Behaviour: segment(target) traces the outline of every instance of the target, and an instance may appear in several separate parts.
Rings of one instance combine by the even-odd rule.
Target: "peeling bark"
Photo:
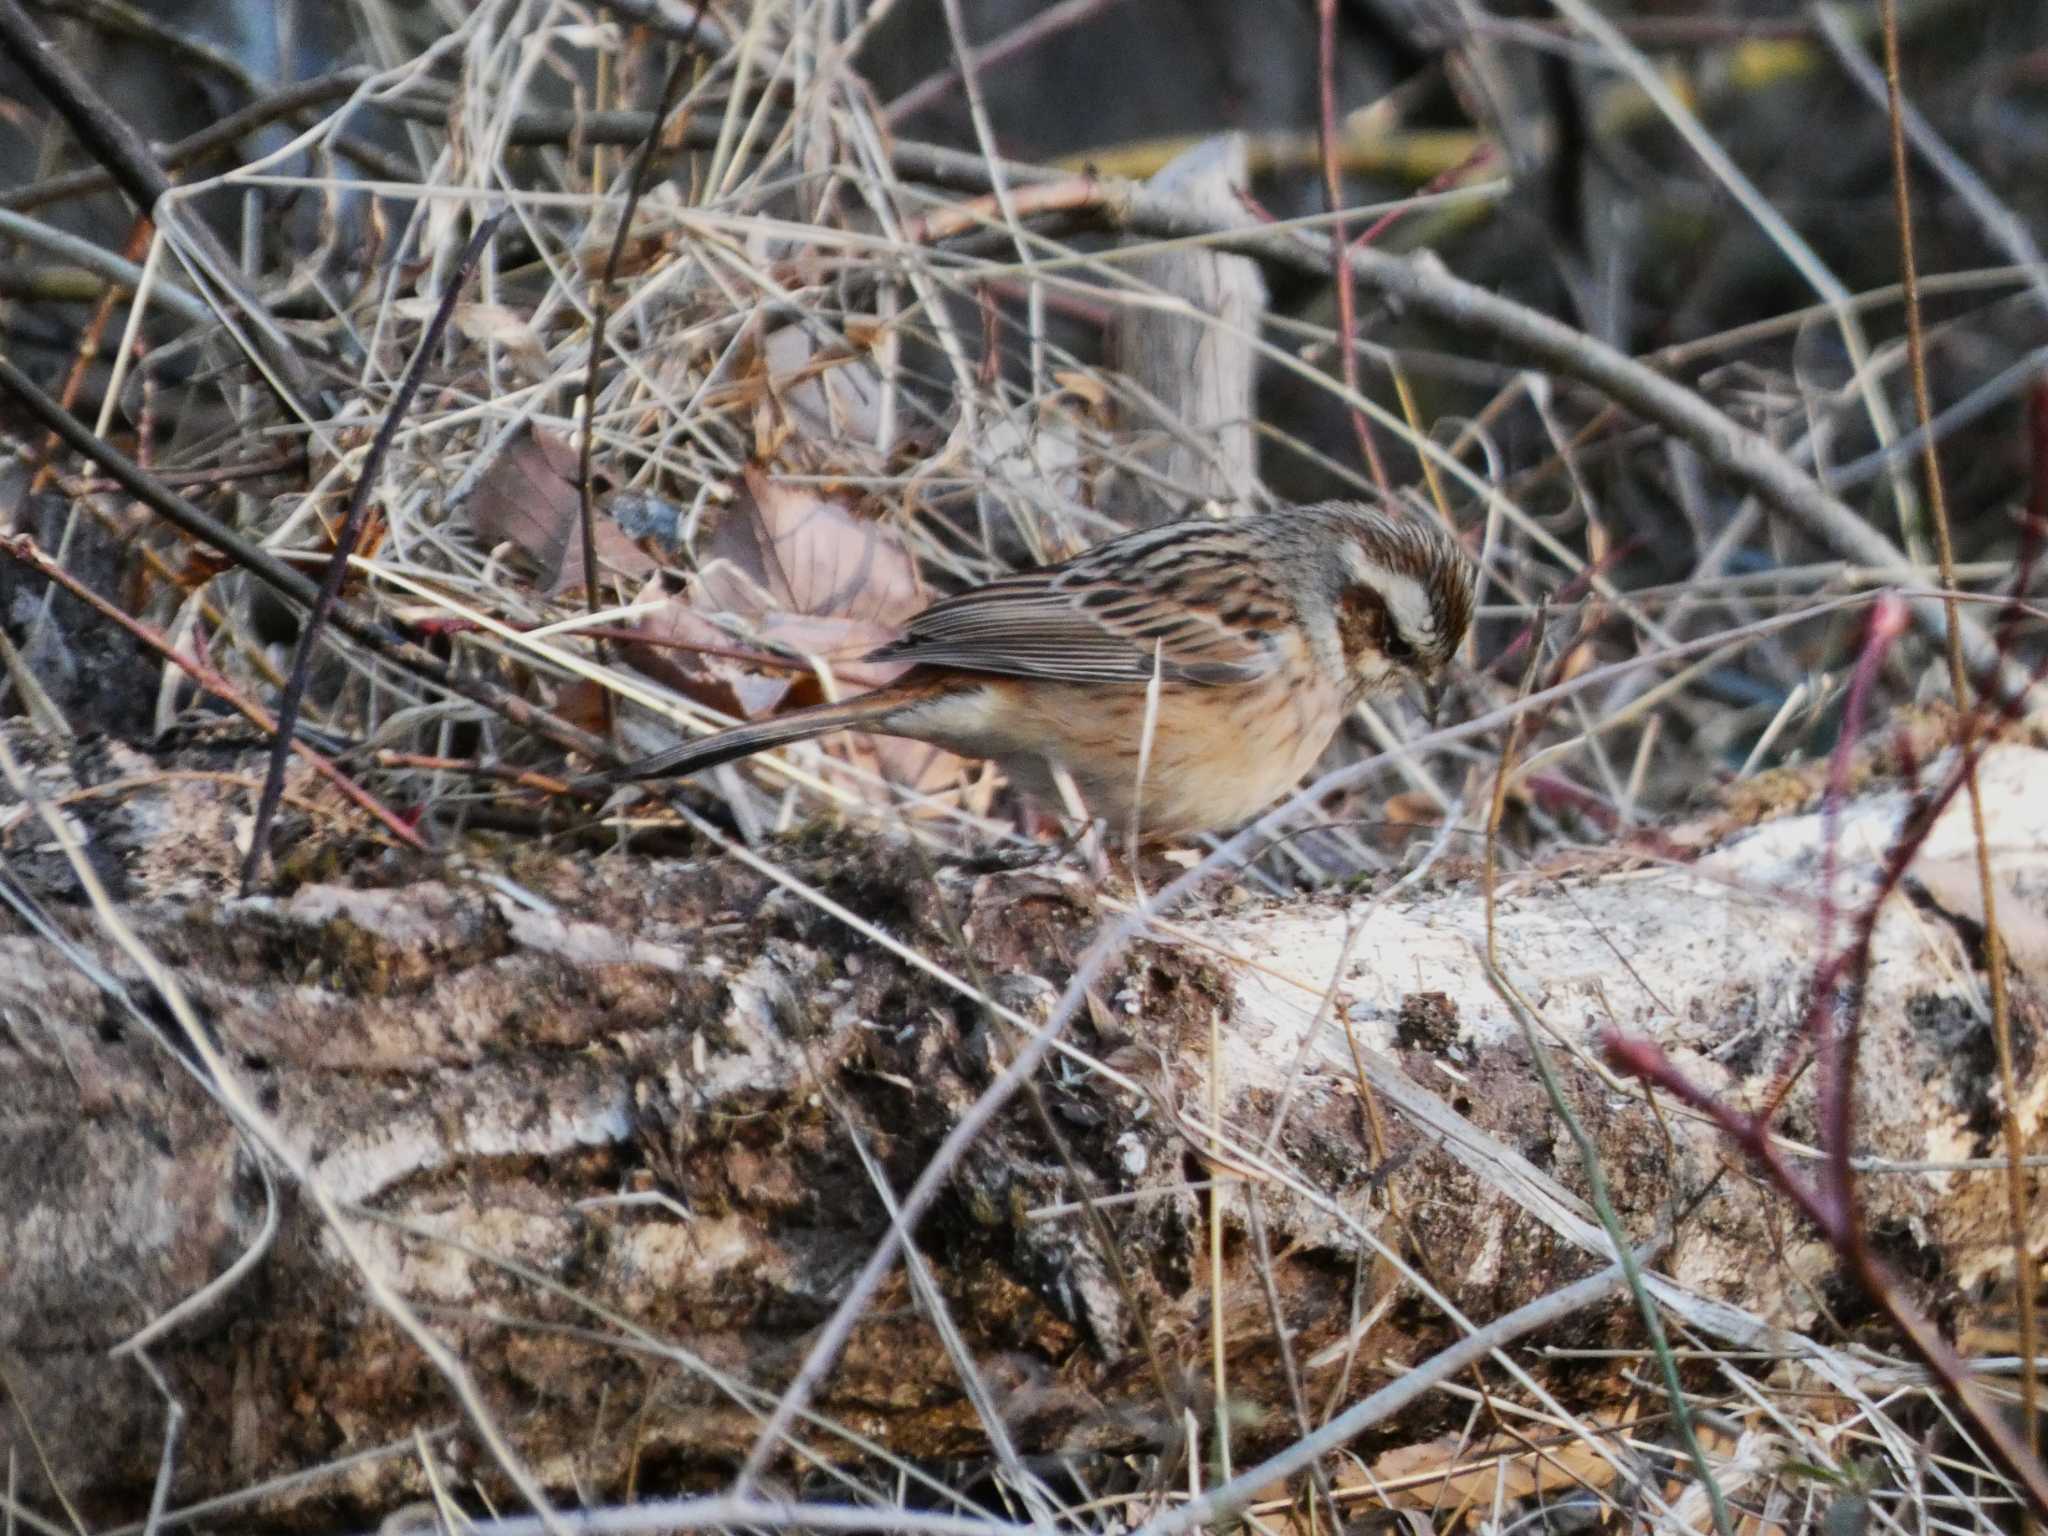
[[[189,993],[230,1065],[357,1223],[387,1276],[467,1362],[506,1434],[544,1483],[588,1496],[719,1485],[886,1223],[853,1137],[901,1192],[1015,1048],[1017,1031],[970,997],[732,863],[468,846],[462,863],[431,867],[306,833],[275,893],[231,896],[245,784],[165,775],[124,747],[54,748],[1,725],[84,836],[125,920]],[[1310,1402],[1357,1396],[1445,1344],[1455,1329],[1361,1245],[1361,1228],[1412,1260],[1468,1318],[1486,1320],[1593,1270],[1609,1256],[1571,1143],[1532,1070],[1526,1038],[1484,977],[1482,892],[1469,861],[1397,894],[1273,902],[1241,894],[1159,924],[1119,959],[1065,1034],[1072,1048],[972,1151],[917,1239],[1022,1454],[1140,1453],[1173,1444],[1185,1409],[1207,1416],[1212,1305],[1220,1293],[1240,1461],[1295,1434],[1292,1399],[1248,1211],[1255,1200],[1274,1294]],[[254,1153],[207,1092],[145,976],[106,935],[32,809],[0,797],[0,875],[51,915],[51,933],[0,911],[0,1360],[19,1412],[0,1424],[32,1506],[56,1509],[41,1466],[96,1521],[138,1516],[156,1475],[165,1406],[143,1370],[107,1351],[232,1266],[264,1230],[269,1201]],[[1809,779],[1783,776],[1784,813],[1732,812],[1644,843],[1508,876],[1497,912],[1502,965],[1551,1033],[1545,1042],[1636,1241],[1684,1210],[1656,1284],[1666,1309],[1720,1343],[1801,1347],[1822,1377],[1870,1367],[1795,1339],[1836,1281],[1832,1255],[1694,1119],[1600,1076],[1589,1042],[1611,1024],[1658,1041],[1700,1079],[1752,1104],[1798,1049],[1826,834]],[[173,1508],[395,1441],[401,1446],[240,1509],[308,1530],[377,1519],[427,1488],[408,1437],[426,1429],[454,1479],[492,1477],[445,1386],[385,1316],[302,1191],[280,1182],[276,1234],[240,1283],[149,1351],[186,1413]],[[1997,1109],[1972,916],[1936,878],[1886,905],[1864,1007],[1858,1150],[1905,1162],[1995,1155]],[[854,831],[810,831],[775,849],[778,862],[1029,1020],[1046,1018],[1108,910],[1074,871],[940,872]],[[988,1456],[987,1434],[899,1270],[814,1404],[829,1421],[954,1482]],[[1907,1172],[1865,1179],[1870,1224],[1940,1302],[2002,1259],[2002,1190],[1996,1175]],[[2048,754],[2008,744],[1985,759],[1986,812],[2015,912],[2038,912],[2048,833]],[[1875,772],[1838,816],[1840,937],[1911,794]],[[2040,1125],[2042,977],[2023,949],[2013,977],[2025,1129]],[[1552,1341],[1632,1340],[1631,1310],[1578,1317]],[[872,1472],[873,1453],[816,1423],[804,1440],[818,1458]],[[1222,1174],[1223,1287],[1210,1287],[1207,1175]],[[1930,869],[1971,854],[1960,805],[1930,839]],[[1386,1427],[1377,1447],[1412,1444],[1455,1426],[1431,1410]],[[1785,1102],[1783,1132],[1813,1142],[1810,1073]],[[131,1011],[87,975],[83,960],[127,990]],[[1583,1404],[1601,1382],[1554,1377]],[[1084,1194],[1115,1242],[1097,1243]]]
[[[1150,409],[1132,423],[1150,437],[1135,454],[1159,476],[1159,486],[1127,478],[1112,482],[1112,505],[1129,525],[1157,523],[1188,514],[1194,504],[1209,498],[1231,506],[1257,502],[1262,496],[1254,422],[1258,356],[1255,341],[1267,291],[1256,263],[1197,244],[1127,260],[1132,279],[1179,305],[1128,305],[1115,310],[1112,348],[1121,374]],[[1246,140],[1233,132],[1206,139],[1171,162],[1148,181],[1147,188],[1227,220],[1239,216],[1248,176]]]

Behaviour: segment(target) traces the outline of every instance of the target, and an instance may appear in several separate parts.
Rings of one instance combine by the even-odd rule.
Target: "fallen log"
[[[1034,1029],[1064,1018],[1058,1053],[970,1146],[916,1233],[917,1273],[896,1265],[771,1464],[775,1487],[799,1493],[898,1475],[961,1488],[1002,1469],[1145,1467],[1170,1484],[1226,1418],[1238,1467],[1485,1323],[1611,1262],[1578,1153],[1533,1067],[1532,1038],[1549,1055],[1633,1243],[1658,1243],[1651,1288],[1666,1317],[1707,1345],[1780,1351],[1825,1383],[1855,1385],[1892,1366],[1842,1348],[1825,1313],[1845,1297],[1834,1254],[1701,1118],[1608,1071],[1595,1045],[1608,1028],[1655,1041],[1699,1084],[1755,1107],[1796,1063],[1822,926],[1842,942],[1916,793],[1879,763],[1825,815],[1815,775],[1778,774],[1702,822],[1504,873],[1493,910],[1500,975],[1527,1004],[1527,1028],[1486,968],[1487,909],[1475,854],[1450,852],[1399,889],[1270,900],[1233,889],[1152,921],[1069,999],[1078,956],[1123,914],[1115,891],[1064,865],[995,873],[938,865],[876,832],[816,828],[772,847],[774,875],[718,857],[660,858],[472,842],[436,866],[352,842],[304,815],[273,892],[232,895],[256,757],[171,769],[121,745],[62,746],[0,722],[36,803],[0,786],[0,1365],[15,1412],[0,1427],[23,1509],[56,1519],[64,1499],[101,1527],[148,1510],[176,1403],[167,1511],[309,1529],[363,1525],[434,1489],[502,1500],[506,1476],[414,1326],[459,1360],[487,1421],[538,1485],[583,1500],[723,1486],[890,1220],[878,1180],[898,1199]],[[1968,820],[1960,799],[1933,829],[1910,883],[1876,915],[1875,962],[1863,994],[1856,1134],[1868,1228],[1931,1308],[1964,1294],[2008,1263],[2001,1173],[2000,1146]],[[2039,1134],[2048,754],[2013,742],[1983,760],[1986,813],[2010,922],[2023,1130]],[[1611,1370],[1528,1358],[1529,1379],[1588,1422],[1610,1422],[1624,1396]],[[1440,1394],[1375,1427],[1353,1447],[1369,1462],[1456,1432],[1468,1407]],[[1639,1317],[1624,1295],[1550,1325],[1549,1344],[1636,1345]],[[1812,1073],[1793,1075],[1777,1124],[1794,1148],[1817,1146]],[[96,911],[43,812],[73,829],[108,895]],[[187,1038],[164,988],[188,998],[204,1039]],[[878,939],[835,918],[815,895],[857,911]],[[218,1070],[255,1110],[230,1115]]]

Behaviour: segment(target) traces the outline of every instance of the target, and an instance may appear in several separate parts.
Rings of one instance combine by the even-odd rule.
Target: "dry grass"
[[[287,145],[168,197],[140,270],[127,334],[108,328],[102,433],[140,419],[139,456],[273,552],[318,568],[464,239],[487,213],[506,215],[379,467],[345,599],[442,646],[455,663],[635,752],[812,694],[858,685],[861,642],[926,594],[1075,550],[1112,532],[1131,507],[1186,507],[1200,492],[1157,471],[1157,443],[1206,441],[1104,362],[1104,333],[1137,310],[1201,318],[1143,274],[1162,249],[1233,241],[1120,225],[1115,186],[898,141],[858,66],[865,31],[891,8],[790,0],[713,9],[692,42],[651,188],[629,195],[672,45],[606,11],[483,4],[424,34],[430,12],[360,7],[373,67]],[[1759,495],[1561,373],[1526,371],[1449,328],[1367,310],[1360,389],[1346,387],[1328,311],[1315,301],[1226,340],[1286,387],[1291,404],[1258,424],[1273,484],[1367,492],[1347,421],[1366,414],[1396,476],[1457,521],[1485,567],[1485,607],[1452,725],[1432,735],[1400,703],[1360,717],[1328,779],[1227,853],[1275,891],[1406,869],[1425,846],[1480,848],[1507,721],[1521,720],[1502,838],[1525,855],[1614,838],[1772,768],[1826,757],[1857,665],[1865,600],[1901,574],[1826,544]],[[1700,1459],[1682,1454],[1666,1380],[1649,1357],[1600,1357],[1625,1407],[1593,1419],[1532,1391],[1474,1401],[1464,1435],[1324,1464],[1325,1491],[1349,1517],[1388,1507],[1419,1528],[1789,1530],[1855,1517],[1886,1531],[2006,1528],[2014,1506],[1923,1375],[1896,1366],[1888,1388],[1674,1336]],[[1836,275],[1716,137],[1743,105],[1678,91],[1593,7],[1559,1],[1556,29],[1497,22],[1479,40],[1567,48],[1592,65],[1592,107],[1618,153],[1683,167],[1689,188],[1752,221],[1812,304],[1720,323],[1726,291],[1676,299],[1656,368],[1690,383],[1901,546],[1923,598],[1940,588],[1916,465],[1899,292]],[[588,763],[330,633],[304,710],[350,773],[384,805],[423,809],[443,845],[469,825],[557,836],[601,819],[560,783]],[[1961,593],[1986,616],[2013,589],[2016,507],[2044,472],[2011,421],[2038,374],[2042,271],[1995,192],[1973,182],[1966,201],[2009,266],[1929,271],[1924,284],[1938,420],[1955,438]],[[978,767],[836,742],[769,757],[683,791],[698,837],[773,870],[777,837],[811,817],[845,817],[949,859],[1032,841],[1003,785]],[[137,612],[252,698],[271,695],[290,660],[253,582],[200,570],[192,548],[148,531]],[[877,1480],[833,1507],[776,1505],[754,1481],[781,1445],[769,1435],[729,1499],[605,1508],[547,1523],[613,1531],[712,1525],[996,1532],[1009,1526],[921,1490],[914,1516]],[[1431,191],[1345,212],[1383,251],[1474,244],[1476,266],[1507,262],[1510,178],[1479,140],[1430,164]],[[1087,1467],[1029,1470],[987,1420],[1014,1527],[1171,1532],[1193,1518],[1182,1495],[1229,1476],[1227,1445],[1187,1457],[1189,1487],[1087,1497]],[[210,285],[200,212],[227,209],[279,330],[314,366],[295,413],[216,328],[178,330]],[[1945,690],[1934,645],[1908,640],[1869,686],[1871,719]],[[134,533],[129,504],[66,465],[75,518]],[[597,471],[595,610],[581,559],[577,452]],[[1326,263],[1329,218],[1309,213],[1258,232]],[[1371,117],[1347,125],[1350,164],[1387,165],[1389,129]],[[1245,1506],[1246,1519],[1304,1528],[1328,1514],[1276,1496]],[[2038,613],[2027,608],[2003,637],[2009,662],[2039,660]],[[621,841],[672,812],[635,806],[601,821]],[[1805,36],[1807,70],[1863,38]],[[295,467],[208,486],[235,466],[273,459]],[[165,670],[157,724],[187,702]],[[1883,108],[1864,102],[1856,133],[1882,135]],[[374,171],[351,144],[388,139]],[[684,646],[652,660],[649,631]],[[399,1297],[376,1297],[430,1337]]]

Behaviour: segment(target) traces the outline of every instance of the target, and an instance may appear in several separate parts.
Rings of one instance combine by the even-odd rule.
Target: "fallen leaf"
[[[668,594],[655,609],[640,616],[633,626],[637,639],[625,648],[623,658],[635,669],[710,708],[744,719],[757,719],[773,711],[792,688],[795,673],[767,670],[741,659],[745,643],[694,602],[692,593]],[[635,600],[642,605],[663,596],[659,579]]]
[[[864,620],[828,615],[777,613],[763,615],[748,628],[765,646],[824,663],[838,687],[838,693],[863,692],[892,683],[909,669],[909,663],[866,661],[867,655],[897,637],[897,629]]]
[[[1441,824],[1442,808],[1434,798],[1420,791],[1403,791],[1390,796],[1382,803],[1381,820],[1394,827],[1431,826]]]
[[[914,794],[935,795],[956,786],[966,787],[968,761],[942,748],[908,738],[873,736],[868,739],[877,760],[877,770],[882,778]],[[963,806],[978,814],[986,814],[989,795],[983,794],[978,803],[970,796],[963,796]]]
[[[775,479],[756,465],[745,471],[746,495],[733,502],[698,546],[699,565],[679,594],[665,596],[657,583],[640,600],[660,602],[635,624],[639,639],[625,653],[633,665],[701,703],[752,720],[887,685],[907,670],[906,664],[868,662],[867,655],[899,635],[901,622],[923,606],[923,595],[910,554],[885,524],[859,516],[832,496]],[[922,743],[876,736],[845,748],[851,759],[914,794],[936,796],[965,784],[964,760]],[[845,788],[880,800],[887,793],[848,775]]]
[[[552,706],[554,714],[563,721],[592,734],[602,734],[608,725],[603,689],[596,683],[580,678],[571,680],[557,692]]]
[[[804,486],[773,479],[756,466],[748,465],[744,477],[759,523],[760,547],[767,584],[782,595],[790,609],[808,614],[841,616],[898,626],[926,605],[911,554],[883,523],[857,516],[837,500]]]
[[[479,302],[466,302],[455,305],[450,323],[461,334],[472,341],[498,344],[539,373],[546,371],[546,347],[526,316],[505,305]],[[403,318],[423,322],[428,321],[438,308],[439,300],[424,298],[399,299],[392,307]]]
[[[1090,372],[1066,370],[1056,370],[1053,375],[1056,384],[1086,404],[1091,410],[1100,411],[1106,408],[1110,399],[1106,384],[1100,375]]]
[[[881,431],[882,381],[871,363],[863,356],[819,356],[811,334],[801,326],[784,326],[766,337],[762,359],[768,391],[786,410],[792,427],[800,430],[806,439],[874,449]]]
[[[886,685],[908,669],[905,663],[874,663],[862,658],[895,636],[896,630],[862,620],[787,612],[762,603],[760,590],[726,562],[717,562],[692,577],[683,592],[663,599],[657,587],[642,592],[639,602],[661,601],[659,606],[639,617],[628,658],[637,668],[711,707],[751,720],[827,698],[820,671],[828,672],[840,697]]]
[[[1524,1442],[1497,1437],[1477,1444],[1449,1436],[1388,1450],[1373,1462],[1369,1478],[1361,1485],[1339,1485],[1339,1493],[1370,1491],[1376,1501],[1383,1496],[1390,1505],[1433,1507],[1470,1501],[1487,1504],[1497,1496],[1509,1500],[1559,1493],[1576,1488],[1604,1488],[1614,1479],[1615,1471],[1596,1446],[1583,1438],[1536,1453]],[[1611,1414],[1589,1416],[1592,1423],[1628,1422]]]
[[[506,443],[496,459],[483,471],[464,508],[473,531],[487,548],[509,541],[536,564],[541,588],[549,596],[584,584],[577,450],[558,435],[529,425]],[[659,567],[611,518],[598,516],[592,533],[601,568],[629,580],[643,579]]]

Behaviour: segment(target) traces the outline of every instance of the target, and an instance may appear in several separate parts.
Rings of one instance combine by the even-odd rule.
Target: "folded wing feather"
[[[1223,536],[1227,524],[1176,524],[1118,540],[1059,565],[1009,576],[930,606],[910,621],[902,638],[874,652],[869,660],[918,662],[987,673],[1081,683],[1146,683],[1157,672],[1165,680],[1215,686],[1247,683],[1271,674],[1281,663],[1278,634],[1289,618],[1265,584],[1246,581],[1241,550]],[[1227,610],[1212,597],[1227,570],[1231,595]]]

